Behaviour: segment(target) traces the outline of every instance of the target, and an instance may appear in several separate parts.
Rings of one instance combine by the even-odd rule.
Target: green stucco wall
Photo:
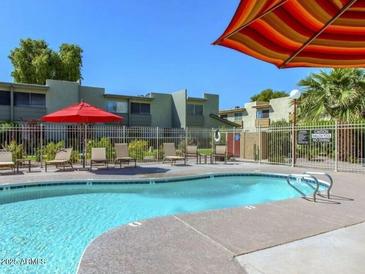
[[[52,80],[46,80],[46,84],[49,88],[46,95],[46,103],[47,113],[53,112],[65,107],[79,102],[80,101],[79,92],[79,84],[75,82],[64,81]]]
[[[106,101],[104,97],[105,89],[103,88],[94,87],[84,86],[80,86],[80,100],[83,100],[88,103],[97,107],[105,109],[106,105]]]
[[[205,93],[203,98],[208,99],[204,102],[203,113],[204,119],[204,123],[203,127],[210,128],[215,128],[220,127],[222,123],[208,116],[212,114],[218,115],[219,109],[219,96],[214,94]]]
[[[172,119],[173,113],[173,100],[171,95],[169,94],[157,93],[151,93],[151,95],[154,99],[151,102],[151,126],[157,127],[158,126],[164,128],[171,128],[173,123],[173,117]]]
[[[182,89],[184,90],[177,91],[171,94],[172,98],[172,127],[179,128],[185,128],[186,126],[186,109],[187,91],[186,89]]]

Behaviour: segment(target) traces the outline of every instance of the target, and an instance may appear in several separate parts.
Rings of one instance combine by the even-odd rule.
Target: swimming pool
[[[0,210],[1,214],[0,233],[1,237],[0,246],[0,259],[10,259],[0,262],[0,273],[75,273],[82,253],[90,241],[104,232],[114,227],[138,220],[175,214],[210,210],[236,207],[286,199],[307,195],[313,193],[313,186],[307,182],[298,182],[293,179],[292,183],[295,188],[287,184],[285,177],[261,174],[231,174],[229,175],[211,175],[198,178],[188,178],[154,181],[137,181],[133,183],[117,182],[86,182],[61,183],[57,185],[22,187],[11,189],[6,188],[0,191]]]

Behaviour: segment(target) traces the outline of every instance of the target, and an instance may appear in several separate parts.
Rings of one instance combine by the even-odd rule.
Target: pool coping
[[[194,180],[218,177],[243,176],[266,176],[276,178],[287,178],[289,175],[291,179],[297,178],[291,174],[268,172],[255,171],[253,172],[209,172],[198,175],[186,175],[188,176],[175,175],[162,178],[156,177],[152,177],[148,179],[141,178],[133,179],[75,179],[53,180],[52,181],[46,180],[37,182],[31,181],[20,183],[0,183],[0,191],[8,191],[14,189],[28,188],[35,187],[57,186],[68,185],[92,185],[93,183],[101,185],[103,184],[107,185],[108,184],[114,185],[121,184],[121,185],[128,184],[151,184],[168,183]],[[321,185],[326,186],[326,181],[318,180]],[[303,178],[302,181],[312,181],[311,179],[307,178]]]

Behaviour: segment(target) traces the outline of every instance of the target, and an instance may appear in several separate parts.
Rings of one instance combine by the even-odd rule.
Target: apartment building
[[[47,80],[45,85],[40,85],[13,83],[0,82],[0,121],[28,121],[37,120],[42,116],[60,109],[67,106],[83,101],[117,114],[124,117],[123,124],[127,126],[148,126],[170,128],[203,127],[208,128],[237,126],[236,124],[222,119],[218,116],[219,112],[219,96],[215,94],[204,93],[203,98],[189,97],[186,89],[170,93],[164,93],[152,92],[144,96],[135,96],[107,93],[104,88],[87,86],[83,86],[76,82],[53,80]]]
[[[283,97],[270,100],[270,102],[259,102],[259,101],[247,103],[242,107],[238,107],[230,109],[222,110],[219,113],[220,117],[239,124],[241,125],[243,129],[250,131],[255,131],[258,127],[265,128],[269,127],[272,122],[284,120],[289,121],[293,108],[291,104],[291,99],[288,97]]]

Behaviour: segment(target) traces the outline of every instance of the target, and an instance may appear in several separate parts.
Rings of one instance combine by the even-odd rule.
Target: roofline
[[[5,82],[0,82],[0,85],[3,85],[11,87],[15,87],[30,88],[39,89],[48,90],[49,88],[49,86],[45,85],[34,84],[22,83]]]
[[[263,104],[252,106],[252,108],[261,109],[271,108],[272,107],[268,102],[267,104]]]
[[[232,108],[234,109],[221,110],[220,109],[219,114],[223,114],[234,113],[239,112],[246,111],[246,108]]]
[[[151,101],[155,98],[151,97],[137,96],[122,95],[120,94],[104,94],[103,96],[107,98],[124,99],[141,100]]]
[[[209,113],[209,117],[213,119],[215,119],[221,122],[226,124],[237,128],[241,128],[241,125],[237,123],[230,121],[226,119],[222,118],[215,114],[211,113],[210,115]]]
[[[191,97],[187,97],[187,101],[197,101],[204,102],[209,100],[206,98]]]

